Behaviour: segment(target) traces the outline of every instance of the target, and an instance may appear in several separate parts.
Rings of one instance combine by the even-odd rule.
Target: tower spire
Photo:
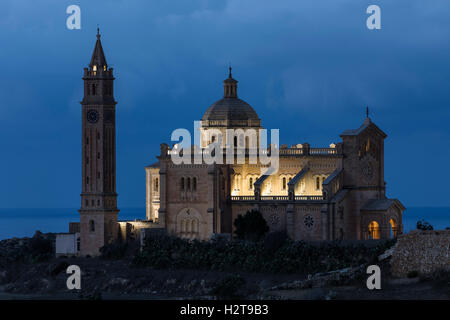
[[[366,106],[366,118],[369,118],[369,108],[370,107]]]
[[[97,38],[94,50],[91,59],[89,66],[92,69],[102,70],[107,68],[107,64],[100,38],[101,36],[99,27],[97,27],[97,34],[96,36]]]

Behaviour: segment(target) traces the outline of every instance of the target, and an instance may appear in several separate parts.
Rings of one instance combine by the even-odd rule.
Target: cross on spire
[[[229,76],[228,78],[224,80],[224,98],[237,98],[237,80],[233,79],[232,76],[232,68],[230,63],[229,68]]]

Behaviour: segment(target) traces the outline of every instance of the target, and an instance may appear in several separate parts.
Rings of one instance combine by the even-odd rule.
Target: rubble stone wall
[[[419,231],[415,230],[399,237],[393,253],[391,261],[392,273],[394,276],[405,277],[411,272],[417,272],[420,274],[429,274],[439,270],[450,270],[450,230],[432,231]]]

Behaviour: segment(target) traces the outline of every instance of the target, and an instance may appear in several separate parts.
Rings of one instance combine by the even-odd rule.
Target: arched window
[[[316,177],[316,190],[320,190],[320,177]]]
[[[250,177],[249,180],[249,190],[253,190],[253,177]]]
[[[380,239],[380,232],[379,225],[376,221],[372,221],[369,225],[369,239]]]
[[[187,184],[186,188],[188,191],[191,190],[191,180],[189,176],[187,179]]]
[[[197,181],[196,177],[193,177],[193,184],[192,182],[193,186],[191,187],[193,187],[193,191],[196,191],[197,185]]]
[[[185,178],[183,177],[181,178],[181,182],[180,186],[182,191],[186,190],[185,189]]]
[[[192,227],[191,228],[192,232],[195,232],[193,233],[197,232],[197,227],[198,221],[195,219],[194,219],[190,222],[192,223]]]
[[[212,143],[214,143],[216,138],[215,135],[212,135],[211,140]]]
[[[89,176],[87,176],[86,179],[86,184],[89,184]]]
[[[234,147],[237,147],[238,143],[237,136],[234,136]]]
[[[187,233],[191,232],[191,223],[190,219],[186,219],[186,232],[189,232]]]
[[[182,233],[186,232],[185,220],[183,220],[185,219],[181,220],[181,231]]]
[[[92,84],[92,95],[96,95],[96,84]]]
[[[159,183],[158,178],[155,178],[154,183],[154,191],[157,192],[159,188]]]
[[[286,190],[286,177],[283,177],[282,180],[282,189],[285,190]]]
[[[327,177],[322,177],[322,184],[325,182],[326,178]]]
[[[391,238],[396,238],[397,236],[397,225],[394,219],[391,218],[389,222],[391,227],[390,234]]]
[[[90,220],[89,223],[89,228],[90,232],[95,232],[95,224],[94,220]]]

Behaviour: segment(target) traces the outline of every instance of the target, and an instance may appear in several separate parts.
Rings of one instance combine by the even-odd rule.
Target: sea
[[[68,232],[69,222],[75,222],[79,221],[79,214],[76,208],[53,208],[47,209],[43,208],[25,209],[26,208],[0,209],[0,240],[16,237],[31,237],[38,230],[44,233],[52,232],[57,233]],[[436,231],[450,227],[450,207],[410,207],[405,211],[403,216],[404,232],[408,232],[416,228],[417,221],[423,219],[432,225]],[[124,220],[145,219],[145,207],[140,208],[121,208],[119,214],[119,220]]]

